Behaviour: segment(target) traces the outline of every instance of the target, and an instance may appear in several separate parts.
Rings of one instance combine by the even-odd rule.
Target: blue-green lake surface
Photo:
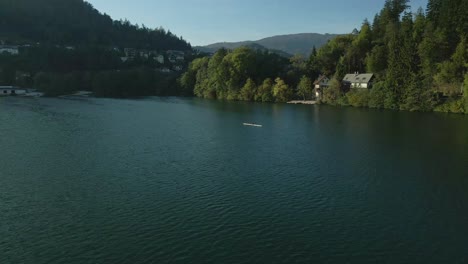
[[[468,263],[468,116],[427,113],[413,113],[319,106],[300,106],[209,101],[196,99],[154,98],[135,100],[89,99],[84,100],[0,98],[0,263],[257,263]],[[262,128],[242,126],[243,122],[261,124]]]

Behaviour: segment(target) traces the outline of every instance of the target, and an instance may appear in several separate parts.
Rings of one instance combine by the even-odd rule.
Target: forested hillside
[[[186,95],[179,88],[176,81],[193,56],[190,44],[163,28],[152,29],[132,24],[127,21],[115,21],[95,9],[88,3],[82,0],[0,0],[0,48],[7,47],[0,54],[0,85],[14,85],[31,88],[38,88],[50,96],[72,93],[77,90],[89,90],[100,96],[120,97],[154,95]]]
[[[151,29],[141,26],[134,25],[127,21],[114,21],[108,15],[102,14],[91,6],[92,5],[82,0],[0,0],[0,40],[15,44],[28,43],[48,43],[56,45],[96,45],[166,50],[170,49],[179,50],[186,50],[191,49],[190,44],[170,32],[163,29]]]
[[[210,59],[206,58],[194,61],[182,80],[184,85],[193,87],[197,96],[239,100],[286,101],[295,97],[302,98],[312,98],[312,81],[322,73],[333,79],[329,88],[324,91],[323,103],[400,110],[421,111],[468,112],[468,0],[430,0],[426,10],[421,8],[415,13],[410,12],[408,0],[387,0],[383,8],[374,18],[372,22],[364,20],[361,29],[353,34],[338,36],[316,51],[307,59],[301,59],[296,56],[279,67],[269,68],[267,75],[261,73],[251,64],[259,60],[258,55],[254,56],[243,48],[230,53],[222,50]],[[374,73],[376,77],[373,88],[369,90],[343,89],[341,81],[346,73],[365,72]],[[274,95],[268,100],[261,100],[263,92]],[[244,96],[244,92],[250,89],[258,96]],[[277,84],[271,81],[278,77]],[[275,97],[279,90],[282,96]],[[269,88],[265,89],[265,82],[269,84]]]

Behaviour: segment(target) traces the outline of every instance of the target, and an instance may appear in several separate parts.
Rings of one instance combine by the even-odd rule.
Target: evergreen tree
[[[388,66],[388,51],[387,53],[388,48],[384,45],[377,45],[372,48],[371,52],[367,55],[366,60],[366,68],[367,72],[375,73],[378,76],[384,76]]]
[[[467,71],[468,73],[468,47],[467,42],[465,38],[463,38],[457,47],[455,52],[449,61],[445,61],[438,66],[439,72],[434,78],[438,89],[446,94],[451,96],[455,96],[459,95],[462,91],[461,87],[464,80],[464,76]]]
[[[422,42],[418,45],[418,53],[420,58],[421,64],[421,74],[424,81],[424,85],[431,88],[433,81],[433,77],[438,69],[434,65],[443,61],[448,47],[445,36],[441,30],[435,30],[435,28],[430,20],[426,27]]]
[[[369,106],[370,108],[374,108],[381,109],[385,107],[386,91],[385,82],[379,82],[375,83],[371,91],[370,90],[369,101]]]
[[[417,45],[414,40],[414,26],[411,13],[405,13],[402,20],[400,36],[402,40],[400,63],[402,70],[400,74],[404,74],[401,76],[401,88],[402,97],[401,99],[403,104],[410,99],[405,97],[408,96],[414,99],[413,93],[407,91],[407,90],[416,91],[417,94],[415,98],[419,98],[419,88],[421,85],[417,76],[419,67],[417,52]],[[410,110],[414,110],[419,107],[411,106]]]
[[[427,15],[428,19],[434,23],[434,24],[438,24],[440,15],[440,11],[442,4],[442,2],[445,0],[429,0],[427,6]]]
[[[405,80],[405,74],[404,69],[401,64],[402,48],[402,43],[399,34],[398,30],[399,24],[393,24],[388,27],[387,31],[388,45],[388,50],[389,58],[388,67],[386,75],[385,88],[385,99],[384,104],[385,108],[392,109],[398,109],[399,104],[400,102],[401,90]]]
[[[404,91],[402,101],[400,105],[400,110],[417,111],[426,111],[428,107],[430,107],[431,103],[430,101],[431,97],[429,93],[423,89],[422,81],[421,77],[414,74],[406,85],[406,89]]]
[[[342,80],[345,75],[350,72],[352,72],[351,67],[346,63],[345,58],[346,57],[342,56],[339,61],[337,65],[336,70],[334,77],[334,78],[338,80]]]
[[[312,50],[311,55],[312,56],[316,57],[317,55],[317,50],[315,45],[314,45]]]
[[[465,114],[468,114],[468,73],[465,74],[465,75],[463,87],[464,108]]]
[[[417,45],[422,42],[422,38],[423,39],[426,26],[426,17],[422,8],[419,8],[416,13],[415,16],[413,28],[413,40],[416,45]]]

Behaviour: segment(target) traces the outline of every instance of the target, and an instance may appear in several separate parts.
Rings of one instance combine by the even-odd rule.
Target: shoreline
[[[155,95],[136,97],[106,97],[96,96],[93,92],[87,91],[78,91],[73,94],[62,95],[56,96],[47,96],[43,95],[39,96],[0,96],[0,98],[6,98],[10,97],[21,98],[46,98],[69,99],[74,99],[76,100],[81,99],[81,100],[90,98],[117,99],[130,99],[139,100],[143,98],[152,97],[165,98],[169,97],[178,98],[193,98],[216,101],[235,102],[265,103],[279,104],[296,105],[324,105],[334,107],[348,107],[360,109],[383,110],[387,110],[397,112],[424,113],[438,113],[449,114],[468,115],[468,113],[461,112],[445,111],[439,111],[435,110],[429,111],[414,111],[397,109],[379,108],[375,108],[362,106],[344,105],[336,104],[338,105],[324,103],[319,101],[309,100],[294,100],[286,102],[262,102],[252,101],[230,100],[223,100],[204,98],[199,97],[195,96],[161,96]]]

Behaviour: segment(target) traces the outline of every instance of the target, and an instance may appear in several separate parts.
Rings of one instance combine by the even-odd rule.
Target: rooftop
[[[358,74],[354,73],[356,74],[348,74],[344,77],[343,81],[345,82],[356,83],[369,83],[373,77],[375,75],[372,73]]]
[[[323,75],[319,76],[319,78],[313,83],[315,84],[319,84],[321,82],[323,82],[321,81],[327,78],[327,76],[326,75]]]

